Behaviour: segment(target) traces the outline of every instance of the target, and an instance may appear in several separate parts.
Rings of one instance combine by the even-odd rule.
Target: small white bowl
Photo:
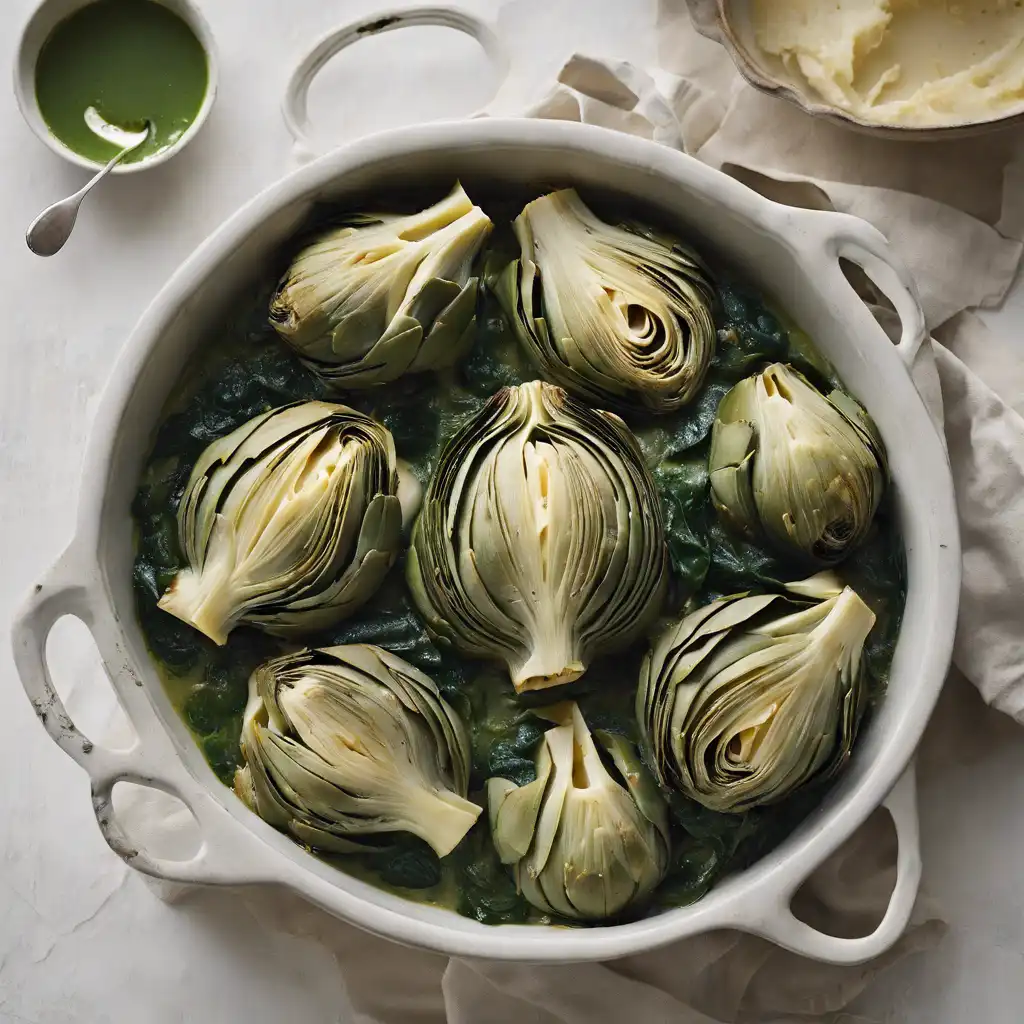
[[[30,18],[22,34],[14,66],[14,90],[23,118],[40,140],[54,152],[68,161],[89,170],[100,170],[104,165],[72,150],[53,134],[39,110],[35,86],[36,65],[43,46],[57,25],[78,10],[95,0],[42,0]],[[137,162],[119,164],[111,173],[130,174],[164,163],[186,146],[202,127],[215,100],[218,81],[218,61],[213,35],[203,15],[192,0],[155,0],[176,14],[194,31],[206,55],[208,71],[207,89],[201,106],[193,122],[174,144]]]

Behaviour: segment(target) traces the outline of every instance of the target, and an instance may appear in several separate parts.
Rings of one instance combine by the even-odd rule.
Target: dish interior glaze
[[[473,416],[499,387],[537,378],[491,292],[481,289],[475,346],[463,364],[445,373],[408,377],[376,389],[330,394],[278,338],[266,315],[278,279],[304,240],[354,205],[325,207],[315,212],[305,230],[211,331],[183,373],[159,427],[132,506],[137,533],[134,583],[139,621],[167,692],[218,777],[229,787],[241,759],[238,739],[252,667],[282,649],[282,642],[248,628],[236,628],[222,649],[155,605],[184,562],[177,539],[175,510],[195,460],[206,446],[262,411],[299,399],[335,399],[375,416],[393,432],[398,454],[426,484],[444,441]],[[806,569],[725,533],[709,501],[707,468],[710,433],[719,400],[734,383],[774,361],[789,362],[819,385],[840,383],[812,342],[776,305],[715,259],[712,245],[688,237],[712,268],[721,295],[714,311],[719,340],[713,366],[696,401],[669,416],[626,415],[656,479],[666,521],[673,577],[663,614],[676,615],[689,598],[701,603],[727,593],[768,588],[808,575]],[[436,648],[413,609],[400,559],[371,603],[335,628],[308,638],[308,646],[377,643],[427,672],[467,723],[473,741],[470,798],[484,806],[483,784],[496,774],[521,784],[534,777],[533,752],[545,728],[529,708],[567,698],[577,699],[588,725],[636,737],[633,704],[644,641],[621,655],[598,658],[582,678],[557,690],[515,695],[504,666],[465,659]],[[439,905],[489,924],[549,921],[522,898],[492,849],[485,813],[455,851],[441,862],[422,841],[402,834],[387,853],[324,858],[339,869],[413,900]],[[671,799],[673,859],[667,876],[647,903],[630,909],[632,917],[696,902],[722,877],[744,868],[778,845],[822,799],[833,781],[807,785],[779,803],[737,815],[712,812],[676,793]],[[903,545],[889,491],[868,540],[837,571],[871,606],[878,619],[865,648],[869,676],[867,716],[884,693],[906,595]],[[548,190],[540,187],[519,197],[471,192],[496,225],[483,259],[483,277],[518,253],[508,226],[525,201]],[[445,192],[375,198],[374,206],[410,211],[435,201]],[[605,220],[638,214],[583,191],[582,198]]]

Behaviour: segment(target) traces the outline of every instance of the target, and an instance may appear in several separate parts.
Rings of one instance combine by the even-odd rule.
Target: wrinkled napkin
[[[1024,235],[1024,165],[1018,155],[1020,133],[1006,133],[958,143],[885,142],[825,123],[744,84],[723,48],[695,33],[682,0],[662,0],[659,20],[661,68],[648,72],[622,62],[577,55],[567,62],[549,93],[526,112],[529,116],[587,121],[674,145],[780,202],[857,214],[880,228],[916,277],[932,339],[922,348],[912,373],[945,440],[954,475],[962,535],[964,572],[954,660],[955,687],[966,677],[990,704],[1024,723],[1024,645],[1020,641],[1024,604],[1024,360],[993,336],[971,309],[999,304],[1016,276]],[[660,951],[607,964],[536,967],[444,958],[399,947],[358,932],[285,893],[259,889],[242,894],[253,917],[268,927],[317,941],[335,953],[358,1022],[371,1024],[580,1024],[626,1019],[633,1024],[688,1024],[817,1021],[852,1024],[862,1019],[842,1011],[880,970],[905,954],[937,942],[945,926],[925,896],[919,899],[909,930],[882,959],[859,967],[832,967],[807,960],[752,936],[725,931],[689,939]],[[836,935],[858,935],[873,930],[884,912],[895,877],[896,840],[885,811],[879,811],[801,888],[796,904],[805,920]],[[163,797],[137,795],[120,813],[138,822],[160,816]],[[946,696],[929,731],[943,733],[943,756],[960,713]],[[888,329],[890,318],[882,308],[877,315]],[[925,761],[922,772],[939,770]]]

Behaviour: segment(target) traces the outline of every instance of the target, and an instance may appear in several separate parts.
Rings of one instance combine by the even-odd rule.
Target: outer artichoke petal
[[[446,199],[419,213],[406,216],[387,214],[357,216],[301,251],[281,281],[270,308],[271,323],[305,363],[331,385],[343,388],[369,387],[395,380],[405,373],[447,368],[464,354],[468,329],[474,319],[478,279],[472,275],[472,263],[492,228],[490,221],[458,184]]]
[[[740,382],[721,400],[713,430],[709,469],[713,500],[726,523],[751,537],[766,537],[779,548],[812,563],[827,565],[840,561],[866,537],[886,485],[887,467],[884,447],[869,416],[852,397],[834,390],[827,398],[793,368],[778,364]]]
[[[579,677],[595,654],[627,647],[656,617],[668,579],[661,504],[636,442],[618,417],[586,409],[549,384],[534,382],[499,391],[477,417],[448,442],[427,488],[407,563],[407,578],[413,597],[431,632],[469,655],[505,660],[517,690],[550,687]]]
[[[159,606],[223,644],[236,624],[245,621],[280,635],[328,627],[350,614],[374,594],[400,550],[402,529],[395,450],[390,433],[381,424],[347,407],[308,401],[269,411],[211,445],[197,461],[179,506],[177,532],[190,566],[177,575]]]
[[[458,362],[469,352],[475,339],[477,294],[478,286],[475,280],[457,292],[451,302],[437,314],[412,366],[412,370],[428,369],[433,366],[445,366]]]
[[[350,378],[362,373],[380,372],[389,353],[389,346],[402,351],[401,343],[396,344],[395,339],[410,335],[422,336],[422,327],[418,322],[404,316],[387,321],[380,306],[356,309],[345,316],[331,330],[329,319],[325,324],[319,344],[307,346],[306,362],[320,374],[340,372],[331,369],[340,363],[345,353],[361,357],[345,376]],[[378,346],[371,361],[365,357]],[[417,343],[414,338],[408,347],[413,347]]]
[[[677,241],[636,225],[610,225],[593,214],[571,188],[546,195],[528,204],[514,224],[522,255],[500,277],[496,289],[523,345],[544,375],[577,395],[601,404],[629,408],[641,405],[656,413],[671,412],[693,399],[699,391],[714,353],[716,334],[711,310],[716,294],[707,272],[697,255]]]
[[[713,427],[714,440],[718,463],[723,466],[740,467],[756,450],[756,433],[753,424],[741,420],[725,421],[717,419]]]
[[[876,617],[849,586],[837,592],[830,573],[791,585],[790,591],[812,597],[810,605],[776,595],[726,598],[712,603],[711,610],[694,628],[692,615],[657,638],[642,669],[636,716],[658,780],[715,811],[739,812],[781,799],[811,779],[834,772],[848,757],[857,732],[864,686],[861,652]],[[775,601],[789,608],[788,614],[775,615]]]
[[[330,361],[323,361],[314,366],[309,359],[305,361],[323,377],[330,377],[330,383],[340,389],[355,389],[373,386],[380,383],[385,374],[387,380],[396,379],[410,370],[421,350],[424,334],[422,325],[406,316],[397,316],[382,334],[365,335],[368,339],[372,336],[371,346],[360,361],[340,366]],[[357,346],[355,336],[339,328],[335,333],[333,349],[351,353]]]
[[[786,584],[786,590],[795,595],[818,599],[824,599],[837,596],[842,592],[843,586],[842,582],[835,572],[826,570],[804,580],[796,581]]]
[[[755,540],[760,533],[749,525],[757,522],[758,511],[752,484],[753,455],[747,455],[738,466],[723,466],[708,473],[712,500],[718,512],[734,530]]]
[[[619,778],[606,768],[577,706],[568,702],[537,713],[555,723],[545,734],[536,753],[537,779],[523,787],[499,778],[488,780],[488,794],[493,841],[503,862],[510,864],[523,896],[540,910],[570,918],[598,920],[616,915],[654,889],[668,868],[669,840],[664,803],[631,744],[619,736],[603,736]]]
[[[573,747],[573,729],[570,723],[548,730],[543,741],[550,759],[549,785],[537,819],[534,841],[531,847],[533,853],[526,868],[529,873],[536,876],[544,869],[559,831],[562,809],[568,789],[572,783]]]
[[[469,759],[468,738],[460,719],[441,697],[434,683],[419,670],[377,647],[354,645],[285,655],[261,665],[250,679],[250,698],[244,719],[241,748],[247,766],[236,777],[236,791],[257,814],[307,845],[337,853],[362,852],[382,846],[364,841],[363,836],[400,831],[412,832],[431,845],[440,857],[448,854],[472,826],[482,809],[465,799]]]
[[[532,782],[520,788],[506,779],[492,778],[487,782],[487,796],[490,813],[491,831],[500,860],[505,864],[514,864],[526,855],[533,841],[538,818],[550,771],[546,771]]]
[[[875,451],[883,465],[883,470],[887,475],[888,470],[884,443],[876,425],[862,406],[849,395],[838,389],[834,389],[827,397],[829,402],[863,435],[865,442]]]
[[[420,324],[427,323],[437,326],[436,322],[443,312],[451,308],[461,296],[465,295],[472,310],[475,310],[476,283],[470,288],[463,288],[454,282],[434,278],[427,281],[407,305],[404,312],[407,317]]]
[[[378,844],[363,840],[357,841],[333,833],[327,830],[292,819],[285,830],[304,846],[337,855],[362,854],[387,851],[388,847],[386,843]]]
[[[641,812],[659,830],[667,844],[669,837],[667,810],[656,783],[643,764],[635,747],[621,735],[598,730],[594,735],[611,756],[616,767]]]

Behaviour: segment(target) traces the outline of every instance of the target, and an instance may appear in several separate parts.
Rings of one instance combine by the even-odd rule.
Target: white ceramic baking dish
[[[318,160],[263,192],[214,233],[177,272],[151,305],[123,349],[98,412],[87,452],[76,538],[27,599],[14,626],[15,657],[26,691],[49,734],[91,777],[94,809],[105,840],[127,863],[150,876],[211,884],[280,883],[347,921],[389,938],[454,955],[539,962],[596,960],[637,953],[700,932],[727,926],[749,931],[822,961],[856,963],[885,951],[905,928],[916,894],[920,869],[912,758],[947,671],[956,619],[960,558],[952,484],[942,445],[906,370],[924,336],[924,323],[909,276],[893,259],[882,236],[868,224],[846,215],[790,208],[771,203],[725,175],[660,145],[596,127],[552,121],[480,120],[412,128],[374,136]],[[409,902],[333,870],[254,816],[217,780],[165,695],[135,619],[131,573],[133,550],[130,504],[155,428],[184,362],[238,289],[265,272],[270,254],[306,217],[313,203],[432,178],[447,184],[457,176],[465,182],[569,184],[642,198],[685,235],[699,235],[776,300],[809,332],[877,422],[888,447],[906,546],[910,589],[887,696],[859,741],[848,770],[820,808],[776,851],[718,886],[698,904],[631,923],[585,929],[527,926],[486,926],[441,909]],[[899,840],[898,876],[888,912],[873,934],[855,939],[826,936],[794,917],[790,899],[806,877],[883,802],[893,816]],[[78,731],[55,693],[45,659],[46,636],[56,620],[65,614],[79,617],[90,629],[139,741],[124,753],[103,749]],[[132,846],[117,823],[110,792],[120,779],[175,793],[192,809],[203,834],[201,850],[189,861],[160,860]],[[852,290],[840,268],[841,257],[860,265],[890,299],[903,321],[902,340],[893,346]]]

